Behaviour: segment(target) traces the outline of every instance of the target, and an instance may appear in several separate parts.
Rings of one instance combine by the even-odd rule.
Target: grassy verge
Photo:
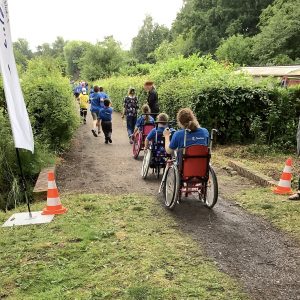
[[[1,238],[0,243],[0,277],[1,287],[0,298],[15,299],[197,299],[222,300],[246,299],[237,286],[228,276],[218,271],[213,263],[203,256],[197,245],[192,239],[181,232],[171,216],[151,198],[131,195],[121,196],[82,195],[65,197],[62,202],[70,209],[66,215],[55,217],[54,221],[48,225],[0,229]],[[1,224],[8,218],[8,214],[0,213]],[[40,210],[43,204],[37,204],[33,209]]]
[[[297,239],[300,241],[300,202],[286,201],[286,196],[281,196],[273,194],[270,189],[264,188],[254,188],[246,191],[240,192],[234,195],[234,200],[239,203],[245,208],[256,214],[264,217],[268,219],[276,226],[281,229],[290,233]]]
[[[274,179],[275,180],[279,180],[285,164],[287,158],[291,157],[293,162],[293,173],[294,171],[293,185],[296,189],[299,173],[300,175],[300,160],[295,154],[279,152],[275,152],[274,150],[261,146],[256,145],[244,146],[234,145],[232,146],[219,146],[214,150],[213,157],[213,161],[222,167],[228,165],[228,161],[232,160],[236,160],[241,162],[251,169],[255,170],[261,173]]]
[[[287,196],[282,196],[273,194],[270,188],[258,188],[254,183],[247,186],[243,186],[239,182],[238,176],[234,178],[226,175],[219,175],[221,189],[223,185],[224,197],[230,198],[238,203],[244,208],[258,215],[263,217],[271,222],[277,227],[292,234],[296,239],[300,240],[300,202],[287,201]],[[288,157],[292,157],[294,164],[294,173],[293,188],[297,189],[298,174],[300,174],[299,159],[294,155],[275,152],[256,152],[258,148],[253,146],[223,146],[216,149],[213,154],[213,162],[220,167],[227,166],[229,160],[236,160],[241,162],[250,168],[278,180],[283,169],[285,161]]]

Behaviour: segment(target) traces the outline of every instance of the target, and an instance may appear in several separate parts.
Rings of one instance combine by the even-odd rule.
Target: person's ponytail
[[[191,109],[187,108],[182,108],[184,109],[180,109],[177,115],[177,119],[179,126],[184,127],[182,128],[188,129],[193,132],[197,130],[200,127],[198,122]]]

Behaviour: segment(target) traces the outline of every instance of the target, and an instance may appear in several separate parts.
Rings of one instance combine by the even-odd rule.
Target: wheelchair
[[[136,160],[138,158],[140,151],[144,150],[144,146],[145,140],[147,136],[153,128],[155,128],[156,125],[155,124],[147,123],[143,125],[141,129],[136,132],[133,137],[133,156]],[[152,114],[141,114],[144,115],[154,115]]]
[[[207,208],[212,209],[218,201],[218,181],[214,170],[210,163],[212,144],[214,138],[214,134],[218,130],[213,129],[211,133],[211,137],[209,146],[195,145],[189,146],[178,150],[172,158],[168,160],[160,186],[159,193],[163,192],[164,203],[167,208],[171,210],[179,203],[181,202],[183,196],[187,197],[192,194],[196,194],[198,198]],[[184,146],[186,144],[186,138],[187,132],[186,130]]]
[[[143,179],[146,179],[147,175],[148,175],[149,169],[152,169],[152,173],[156,175],[157,179],[159,178],[161,170],[163,170],[163,174],[166,167],[167,162],[171,157],[171,155],[167,154],[166,150],[165,149],[165,138],[163,137],[163,133],[160,133],[156,132],[155,140],[151,143],[150,144],[149,149],[146,150],[142,164],[141,175]],[[175,130],[171,132],[171,136],[173,135],[172,134]]]

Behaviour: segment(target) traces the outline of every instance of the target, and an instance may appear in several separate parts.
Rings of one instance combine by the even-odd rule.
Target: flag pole
[[[16,151],[18,163],[20,171],[21,178],[23,191],[24,193],[25,198],[27,205],[29,216],[31,219],[32,217],[32,212],[31,214],[30,204],[27,192],[26,182],[23,171],[21,161],[19,152],[19,148],[16,148]]]

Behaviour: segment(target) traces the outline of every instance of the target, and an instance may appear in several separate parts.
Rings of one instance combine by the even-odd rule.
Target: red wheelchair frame
[[[199,200],[203,202],[206,207],[211,208],[215,205],[218,199],[218,184],[216,175],[211,165],[210,166],[211,151],[214,129],[211,134],[211,139],[210,146],[193,145],[179,150],[175,157],[168,161],[163,177],[159,192],[163,191],[165,206],[170,209],[173,209],[177,203],[181,202],[183,194],[186,197],[192,194],[197,193]]]
[[[138,158],[140,151],[144,150],[145,140],[147,136],[154,127],[155,129],[155,124],[144,124],[142,127],[142,131],[138,130],[134,135],[133,140],[133,156],[136,160]]]

